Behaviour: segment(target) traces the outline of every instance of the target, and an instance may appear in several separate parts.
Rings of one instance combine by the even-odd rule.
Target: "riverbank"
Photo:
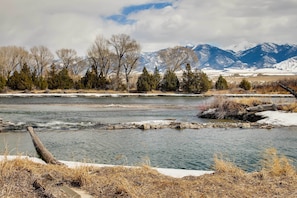
[[[0,182],[1,186],[0,197],[57,197],[62,198],[67,196],[64,190],[84,191],[84,197],[171,197],[280,197],[296,197],[297,193],[296,189],[297,181],[297,177],[296,172],[285,157],[279,157],[275,150],[270,150],[266,158],[262,168],[259,172],[247,173],[237,167],[231,163],[222,159],[215,157],[214,173],[199,175],[201,176],[190,175],[178,178],[162,174],[155,169],[146,165],[140,166],[136,168],[131,168],[120,166],[107,167],[85,166],[75,166],[78,164],[73,164],[76,168],[70,168],[66,166],[48,165],[40,163],[34,158],[34,162],[28,159],[22,159],[19,157],[11,160],[9,156],[5,156],[0,162],[0,171],[1,175]]]
[[[136,93],[114,92],[90,92],[68,91],[54,91],[52,92],[18,92],[2,93],[0,94],[0,98],[3,97],[158,97],[158,96],[162,97],[166,96],[167,97],[211,97],[219,96],[230,97],[237,97],[241,98],[245,97],[266,98],[293,98],[295,97],[289,94],[247,94],[234,94],[224,93],[226,94],[216,93],[195,94],[191,94],[164,92],[158,92],[140,93]]]

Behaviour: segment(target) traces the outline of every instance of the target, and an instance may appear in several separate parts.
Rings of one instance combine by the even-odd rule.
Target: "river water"
[[[212,170],[214,155],[221,155],[247,171],[254,171],[259,169],[264,151],[269,148],[276,148],[278,152],[288,157],[296,167],[297,161],[297,127],[288,127],[269,129],[211,129],[207,128],[196,130],[191,129],[181,130],[169,129],[147,130],[130,129],[122,130],[105,130],[99,129],[100,124],[117,123],[156,120],[174,120],[194,122],[208,122],[209,120],[200,119],[196,116],[200,108],[208,104],[213,98],[193,97],[168,97],[164,96],[136,97],[76,97],[0,97],[0,116],[3,120],[12,122],[20,126],[19,130],[6,133],[0,133],[0,153],[36,155],[31,139],[25,128],[29,125],[33,126],[44,144],[54,155],[57,159],[75,161],[85,161],[94,163],[124,165],[134,165],[149,164],[153,167],[203,170]]]

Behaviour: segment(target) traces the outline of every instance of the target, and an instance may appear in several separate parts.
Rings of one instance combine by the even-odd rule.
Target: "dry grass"
[[[246,97],[244,98],[237,98],[233,99],[234,102],[245,105],[250,107],[253,106],[255,106],[260,105],[268,102],[261,100],[257,98],[251,97]]]
[[[282,104],[284,105],[280,106],[280,110],[286,111],[289,112],[293,112],[297,113],[297,102],[295,102],[288,104]]]
[[[264,172],[270,174],[274,176],[296,176],[296,172],[294,168],[291,164],[291,162],[288,158],[284,156],[280,156],[277,152],[277,150],[273,148],[272,148],[265,150],[264,156],[262,162],[262,172]]]
[[[65,196],[60,189],[60,185],[64,185],[83,189],[91,195],[95,197],[171,197],[278,197],[297,197],[297,177],[296,172],[288,159],[283,156],[279,156],[273,148],[266,152],[263,163],[263,168],[260,172],[250,173],[246,173],[232,163],[216,156],[214,165],[215,173],[198,177],[189,176],[182,178],[174,178],[160,174],[156,170],[152,169],[148,166],[141,166],[137,168],[113,167],[98,168],[85,166],[73,169],[61,166],[53,165],[45,165],[34,163],[28,160],[22,160],[18,159],[10,161],[6,160],[0,162],[0,197],[63,197]],[[41,183],[44,188],[36,188],[36,182]]]

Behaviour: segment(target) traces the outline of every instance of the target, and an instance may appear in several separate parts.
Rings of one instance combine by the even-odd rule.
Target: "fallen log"
[[[40,157],[43,160],[47,163],[50,164],[63,165],[65,165],[54,158],[54,157],[46,148],[42,143],[41,141],[35,132],[34,133],[33,127],[29,126],[27,129],[30,135],[35,148],[37,153]]]
[[[278,110],[276,105],[274,104],[266,104],[264,105],[260,105],[246,108],[247,111],[250,112],[255,112],[270,111],[276,111]]]
[[[297,92],[292,89],[289,87],[288,87],[281,83],[278,83],[280,86],[281,87],[292,94],[297,100]]]

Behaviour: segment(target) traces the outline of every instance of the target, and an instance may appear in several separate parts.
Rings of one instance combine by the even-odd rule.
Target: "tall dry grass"
[[[262,171],[254,173],[247,173],[239,168],[231,162],[225,159],[220,154],[214,157],[214,165],[215,173],[197,177],[189,176],[182,178],[175,178],[163,175],[146,165],[135,168],[128,168],[119,166],[99,168],[88,166],[83,166],[71,169],[65,166],[49,165],[38,164],[31,161],[22,159],[8,160],[4,160],[0,162],[0,197],[62,197],[66,197],[60,189],[61,185],[82,189],[94,197],[135,197],[139,198],[160,197],[183,197],[187,198],[194,197],[297,197],[297,178],[295,170],[287,158],[278,154],[275,149],[269,149],[263,159],[264,161]],[[36,188],[36,183],[41,184],[41,187]]]
[[[292,102],[294,103],[284,104],[280,106],[280,110],[282,110],[288,112],[292,112],[297,113],[297,102]]]
[[[270,174],[274,176],[296,176],[296,171],[293,165],[292,166],[292,161],[286,157],[278,154],[276,149],[274,148],[270,148],[265,151],[264,154],[262,162],[262,172]]]

